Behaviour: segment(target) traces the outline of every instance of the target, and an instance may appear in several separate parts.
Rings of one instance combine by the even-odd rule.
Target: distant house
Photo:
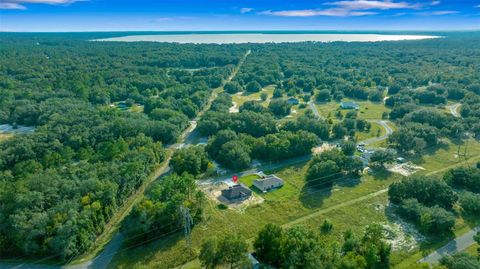
[[[299,104],[299,100],[297,98],[291,97],[287,99],[287,103],[291,105],[297,105]]]
[[[343,109],[353,109],[358,110],[360,107],[357,103],[353,102],[341,102],[340,107]]]
[[[242,184],[237,184],[239,185],[235,185],[231,186],[227,189],[222,190],[221,192],[223,197],[227,199],[227,200],[231,202],[235,202],[242,201],[247,199],[252,195],[252,191],[249,188]]]
[[[254,180],[253,185],[260,190],[260,191],[265,192],[269,191],[273,189],[283,187],[284,183],[282,179],[274,175],[269,175],[262,178]]]

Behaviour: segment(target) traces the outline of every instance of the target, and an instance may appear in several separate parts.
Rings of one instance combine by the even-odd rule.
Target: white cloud
[[[356,11],[352,11],[344,9],[336,8],[320,10],[309,9],[303,10],[295,10],[275,11],[267,10],[258,14],[277,16],[288,17],[302,17],[323,16],[334,16],[338,17],[355,16],[362,16],[378,14],[376,12]]]
[[[39,4],[60,5],[67,5],[75,2],[86,1],[90,1],[88,0],[0,0],[2,1],[0,4],[0,9],[16,9],[23,10],[27,9],[24,4]]]
[[[243,14],[251,12],[255,9],[252,8],[241,8],[240,11],[241,14]]]
[[[6,0],[5,2],[13,3],[26,4],[24,3],[37,4],[46,4],[57,5],[68,4],[81,1],[87,1],[85,0]]]
[[[193,19],[193,17],[183,16],[175,16],[173,17],[158,17],[153,19],[153,22],[158,23],[166,22],[171,21],[186,20]]]
[[[475,8],[480,8],[480,5],[476,5],[478,6],[475,6]]]
[[[445,11],[435,11],[431,12],[431,15],[442,15],[457,14],[461,12],[452,10],[447,10]]]
[[[328,2],[323,5],[331,6],[331,8],[323,9],[288,10],[278,11],[274,11],[270,10],[258,13],[260,14],[276,16],[293,17],[329,16],[336,16],[340,17],[353,16],[365,16],[378,14],[377,10],[404,9],[419,9],[424,5],[417,3],[411,3],[403,1],[400,2],[391,0],[343,0],[341,1]],[[440,1],[432,1],[430,5],[436,5],[440,3]]]
[[[157,18],[156,18],[152,21],[157,22],[161,22],[170,21],[173,19],[169,17],[159,17]]]
[[[418,15],[427,16],[432,16],[448,15],[461,13],[459,11],[451,10],[444,10],[442,11],[437,11],[423,12],[417,13]]]
[[[438,5],[442,2],[440,1],[433,1],[429,4],[432,6]]]
[[[381,10],[396,9],[413,9],[421,7],[419,4],[411,4],[407,2],[384,1],[366,0],[352,0],[350,1],[344,1],[330,2],[325,5],[332,5],[340,7],[345,9],[352,10],[362,10],[377,9]]]
[[[8,9],[25,10],[26,8],[26,7],[17,3],[0,3],[0,9]]]

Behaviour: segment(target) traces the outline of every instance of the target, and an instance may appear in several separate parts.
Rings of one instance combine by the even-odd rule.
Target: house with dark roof
[[[299,104],[299,100],[297,98],[291,97],[287,99],[287,103],[290,105],[297,105]]]
[[[269,175],[262,178],[254,180],[253,185],[258,189],[263,192],[267,192],[273,189],[279,188],[283,186],[284,184],[283,180],[280,178],[274,175]]]
[[[360,107],[357,103],[353,102],[341,102],[340,107],[343,109],[353,109],[358,110]]]
[[[235,202],[242,201],[247,199],[252,195],[252,191],[246,186],[242,184],[237,184],[239,185],[235,185],[231,186],[227,189],[222,190],[221,193],[224,198],[231,202]]]

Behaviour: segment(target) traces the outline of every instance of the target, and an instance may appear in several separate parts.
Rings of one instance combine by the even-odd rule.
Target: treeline
[[[348,230],[343,235],[341,243],[333,243],[325,239],[325,232],[318,232],[300,225],[285,229],[273,224],[268,224],[258,233],[253,244],[254,254],[260,263],[261,268],[309,268],[313,269],[332,268],[354,268],[358,269],[375,268],[390,268],[390,258],[391,246],[385,240],[383,228],[379,225],[375,224],[367,226],[363,235],[359,236]],[[201,248],[199,258],[204,268],[222,268],[226,266],[230,268],[248,268],[252,266],[247,258],[248,243],[237,235],[226,234],[220,238],[212,238],[205,240]]]
[[[327,188],[333,186],[335,180],[347,176],[351,176],[358,177],[363,169],[364,168],[363,163],[357,156],[348,156],[344,153],[352,154],[355,149],[355,144],[353,144],[353,152],[351,149],[351,144],[347,143],[343,150],[336,149],[325,151],[315,156],[309,163],[306,175],[306,182],[310,187],[319,188]]]
[[[164,235],[182,230],[187,224],[185,219],[187,215],[191,222],[191,227],[201,221],[203,216],[203,206],[205,199],[203,192],[197,189],[195,178],[186,172],[180,175],[174,173],[163,178],[158,182],[154,184],[145,197],[139,203],[135,205],[132,211],[122,224],[122,231],[127,237],[126,239],[128,243],[141,242],[145,240],[156,236],[160,237]]]
[[[391,202],[398,206],[397,211],[401,216],[414,223],[419,227],[421,232],[432,235],[440,235],[450,233],[455,225],[456,213],[460,213],[474,217],[480,215],[480,193],[478,187],[480,183],[480,168],[466,167],[459,167],[448,171],[442,179],[425,176],[411,176],[400,182],[394,183],[389,187],[388,195]],[[455,206],[458,202],[461,212],[456,212]]]

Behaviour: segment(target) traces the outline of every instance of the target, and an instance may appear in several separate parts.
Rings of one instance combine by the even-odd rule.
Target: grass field
[[[385,112],[389,112],[390,110],[389,108],[385,107],[383,103],[381,102],[376,103],[368,101],[359,101],[348,99],[342,101],[353,101],[360,105],[360,109],[358,111],[358,119],[382,119],[382,114]],[[335,114],[337,110],[340,110],[343,116],[349,111],[353,110],[340,109],[340,102],[331,101],[326,103],[317,103],[316,105],[321,115],[326,118],[330,118],[335,119]]]
[[[291,223],[305,225],[317,229],[326,218],[334,224],[333,232],[325,237],[329,240],[339,241],[343,232],[349,228],[360,233],[365,226],[373,222],[388,224],[393,220],[387,213],[388,204],[387,195],[384,191],[392,182],[400,180],[401,176],[384,172],[372,175],[365,175],[359,180],[349,178],[338,180],[332,188],[307,188],[304,183],[304,177],[307,167],[306,162],[275,171],[269,171],[284,179],[285,185],[281,188],[269,193],[256,193],[264,199],[263,204],[253,205],[243,210],[219,209],[216,201],[209,200],[205,207],[205,219],[194,227],[191,235],[192,241],[191,249],[186,243],[181,232],[165,236],[157,235],[160,239],[152,238],[150,243],[134,248],[122,250],[118,253],[109,268],[170,268],[186,264],[186,268],[198,268],[199,264],[196,258],[202,241],[211,236],[218,236],[230,232],[238,233],[251,240],[266,223],[275,223],[287,226]],[[427,169],[424,173],[430,173],[456,165],[463,164],[462,160],[453,158],[457,151],[456,145],[452,142],[447,145],[433,149],[426,156],[413,161],[418,162]],[[392,255],[392,262],[399,268],[405,268],[448,240],[438,240],[434,239],[409,252],[395,251]],[[455,234],[459,234],[468,231],[477,221],[466,221],[459,217],[456,224]],[[471,159],[480,156],[480,143],[472,140],[468,146],[471,153],[466,157]],[[250,186],[257,176],[249,176],[239,179],[243,183]],[[300,222],[294,221],[302,218]]]
[[[268,94],[268,97],[266,101],[262,102],[263,106],[268,106],[269,100],[271,98],[272,98],[275,87],[274,85],[269,85],[262,89],[262,91],[255,93],[247,93],[246,91],[241,93],[232,95],[232,101],[236,103],[239,108],[244,102],[254,100],[261,101],[260,95],[264,92]]]
[[[13,136],[12,134],[1,134],[0,132],[0,142],[1,142]]]
[[[374,137],[378,137],[384,135],[386,132],[384,128],[380,125],[376,123],[371,123],[371,129],[367,132],[357,132],[356,135],[356,140],[359,141],[365,140]]]
[[[469,254],[473,256],[478,256],[480,253],[478,252],[478,248],[480,248],[480,245],[475,243],[475,244],[472,245],[463,251],[464,252]]]
[[[237,109],[244,103],[248,101],[260,101],[263,106],[267,107],[273,95],[274,90],[276,85],[269,85],[257,93],[249,93],[245,92],[232,95],[232,101],[235,102]],[[295,119],[304,114],[308,109],[308,105],[301,109],[299,105],[292,106],[290,115],[278,120],[282,122]],[[260,97],[261,93],[268,93],[268,99],[262,102]]]

